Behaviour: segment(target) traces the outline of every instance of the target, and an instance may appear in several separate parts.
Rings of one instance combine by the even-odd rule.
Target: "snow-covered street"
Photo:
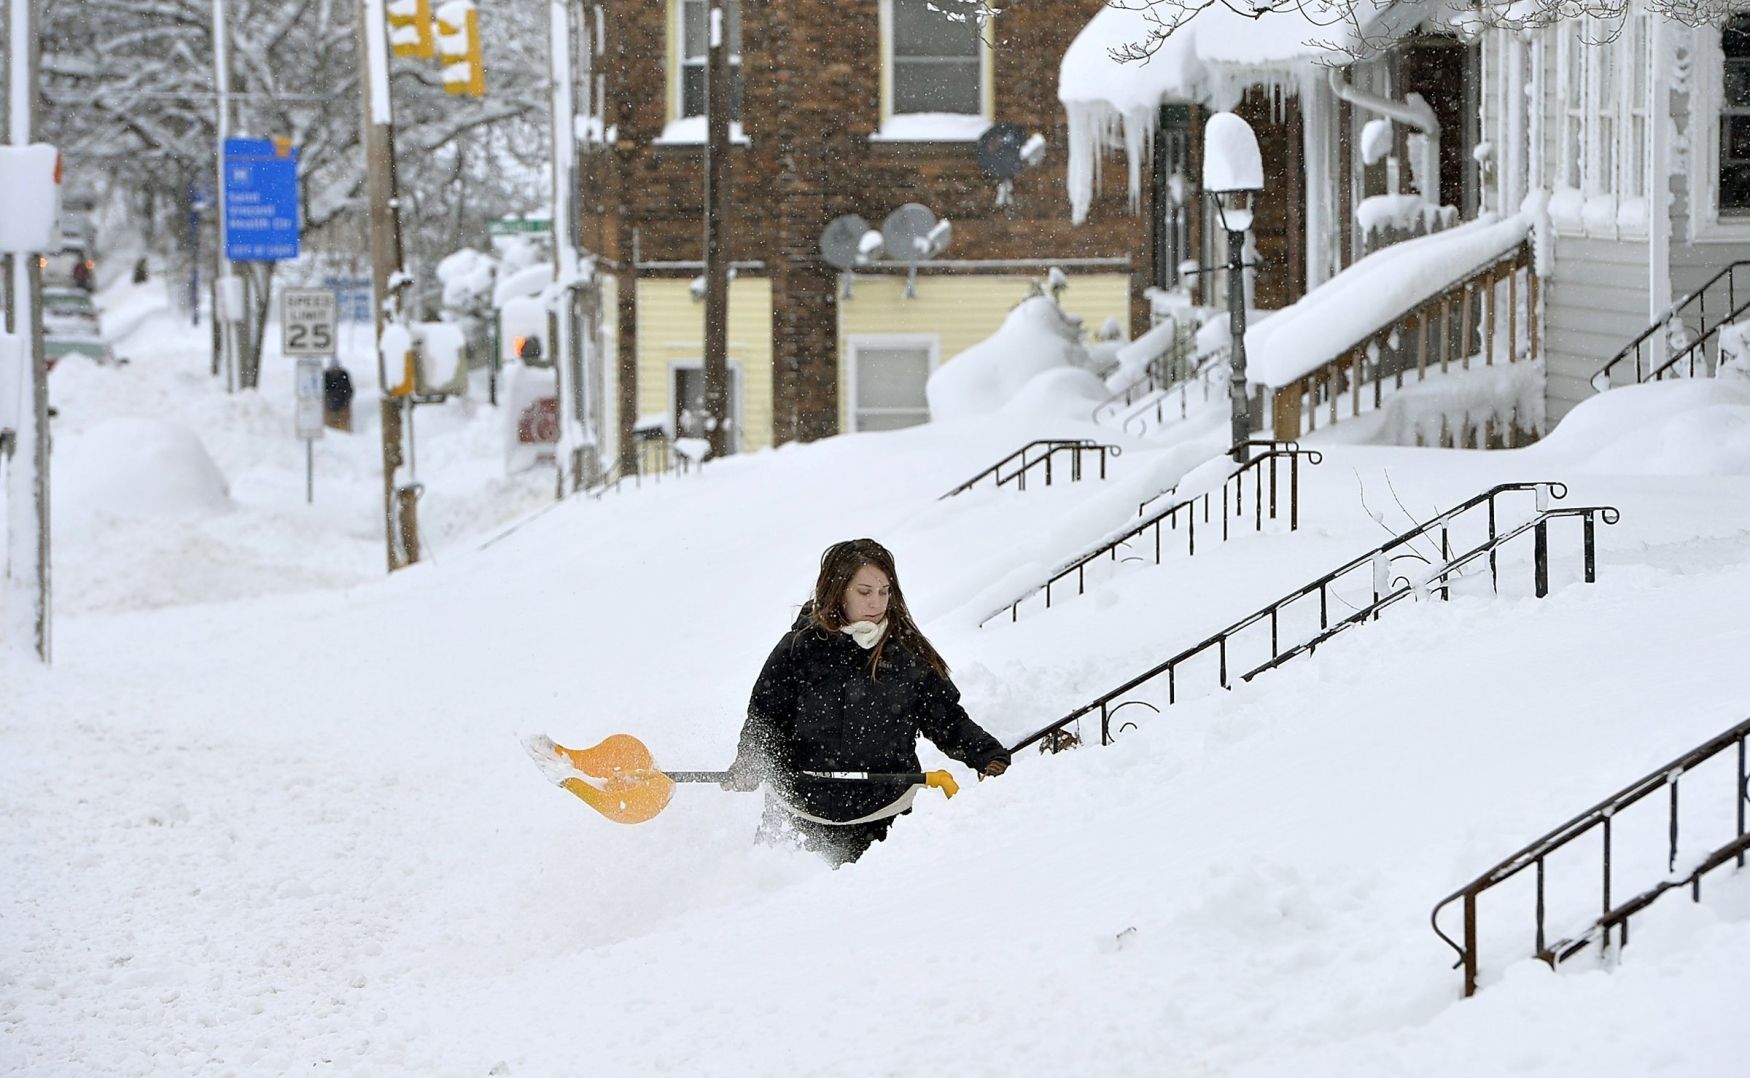
[[[1527,2],[819,0],[3,0],[0,53],[0,1078],[558,1078],[565,1075],[700,1078],[1750,1078],[1750,166],[1750,9],[1743,0]]]
[[[148,313],[123,343],[129,367],[56,370],[57,462],[112,450],[104,431],[136,414],[194,431],[229,486],[229,503],[98,516],[99,489],[70,480],[57,499],[57,663],[5,665],[0,798],[6,879],[0,911],[0,1067],[19,1074],[917,1074],[1479,1075],[1742,1074],[1735,1019],[1750,1005],[1750,889],[1743,874],[1715,873],[1699,906],[1673,895],[1635,919],[1633,943],[1603,966],[1588,954],[1553,972],[1532,958],[1527,903],[1483,906],[1484,990],[1469,1002],[1427,915],[1437,900],[1513,850],[1629,781],[1746,716],[1750,523],[1750,390],[1723,379],[1615,391],[1529,450],[1490,453],[1329,445],[1302,477],[1302,521],[1108,578],[1087,596],[976,629],[994,585],[1026,569],[1047,537],[1059,557],[1110,531],[1171,476],[1159,450],[1128,442],[1107,483],[935,496],[1032,436],[1106,433],[1009,415],[746,454],[681,483],[559,505],[481,551],[484,538],[548,503],[550,472],[503,478],[490,409],[453,403],[421,430],[421,467],[438,557],[383,580],[367,433],[319,442],[316,506],[307,508],[278,357],[258,394],[224,395],[194,334]],[[670,768],[726,765],[753,675],[803,598],[825,544],[866,533],[893,548],[918,617],[952,665],[972,716],[1011,742],[1178,649],[1468,494],[1510,479],[1566,481],[1570,503],[1618,505],[1622,523],[1600,529],[1599,582],[1580,584],[1578,527],[1552,534],[1553,595],[1532,599],[1528,543],[1503,553],[1501,598],[1466,587],[1450,603],[1415,603],[1229,693],[1197,691],[1103,747],[1018,759],[1010,773],[944,802],[931,792],[858,864],[833,872],[811,854],[752,845],[759,799],[693,786],[654,822],[616,827],[540,779],[515,739],[541,730],[570,745],[633,732]],[[1595,862],[1576,857],[1551,899],[1552,931],[1578,930],[1595,907]],[[1663,875],[1664,848],[1650,840],[1618,856],[1620,887],[1639,890]]]

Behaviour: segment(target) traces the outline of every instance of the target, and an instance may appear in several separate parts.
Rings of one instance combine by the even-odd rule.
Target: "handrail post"
[[[1746,807],[1750,800],[1750,779],[1746,773],[1746,746],[1750,739],[1750,735],[1738,738],[1737,749],[1737,834],[1741,840],[1746,833]],[[1745,868],[1746,856],[1744,851],[1740,851],[1736,859],[1739,869]]]
[[[1290,505],[1291,531],[1298,531],[1298,453],[1290,457],[1291,462],[1290,467],[1291,472],[1290,481]]]
[[[1476,903],[1477,897],[1475,891],[1466,891],[1463,897],[1464,945],[1463,957],[1465,986],[1464,994],[1467,999],[1475,994],[1477,987],[1478,965],[1478,951]]]
[[[1548,524],[1546,519],[1540,518],[1534,526],[1534,560],[1535,594],[1539,599],[1547,597],[1549,590],[1548,546]]]
[[[1583,514],[1584,579],[1586,583],[1596,583],[1595,515],[1591,510]]]

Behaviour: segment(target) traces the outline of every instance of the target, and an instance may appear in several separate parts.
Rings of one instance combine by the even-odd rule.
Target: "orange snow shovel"
[[[580,749],[561,746],[542,734],[527,739],[522,743],[537,765],[548,778],[615,823],[638,824],[657,816],[668,804],[676,782],[721,783],[729,779],[728,771],[663,772],[657,769],[649,749],[635,737],[616,733],[594,746]],[[956,781],[944,770],[924,773],[802,772],[811,777],[939,788],[949,798],[959,791]]]

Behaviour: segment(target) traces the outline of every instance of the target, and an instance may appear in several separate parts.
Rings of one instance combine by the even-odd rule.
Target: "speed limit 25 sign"
[[[334,292],[324,289],[287,289],[282,292],[282,353],[287,356],[330,356],[335,354],[337,342],[337,304]]]

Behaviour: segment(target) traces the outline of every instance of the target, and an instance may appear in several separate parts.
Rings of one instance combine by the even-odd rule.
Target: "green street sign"
[[[551,218],[496,218],[487,220],[488,236],[498,236],[524,234],[550,234],[552,230]]]

